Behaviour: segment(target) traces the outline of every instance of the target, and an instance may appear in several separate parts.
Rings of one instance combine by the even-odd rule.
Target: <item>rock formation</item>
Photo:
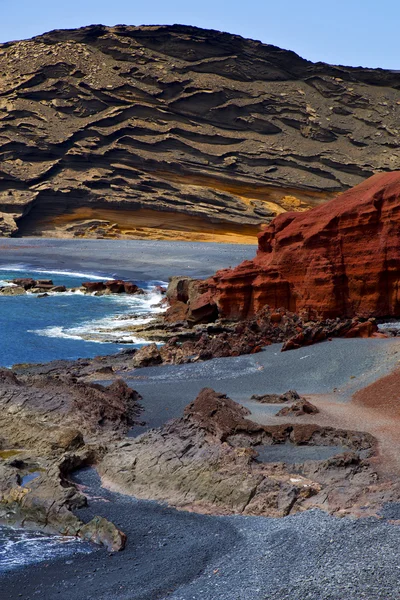
[[[400,74],[392,71],[340,67],[306,61],[292,52],[229,34],[183,26],[107,27],[96,25],[76,30],[54,31],[30,40],[0,44],[0,231],[2,235],[23,234],[111,237],[119,236],[252,242],[261,225],[286,210],[300,210],[317,205],[378,171],[400,168],[399,99]]]
[[[370,514],[376,512],[385,495],[398,496],[398,487],[389,492],[377,485],[377,476],[368,459],[375,450],[375,440],[370,434],[335,429],[314,424],[286,423],[279,425],[263,426],[248,420],[249,411],[224,395],[206,387],[186,409],[183,417],[166,424],[162,429],[152,430],[135,439],[120,441],[104,457],[97,467],[106,486],[138,497],[163,500],[173,505],[194,510],[218,513],[236,513],[280,517],[309,508],[320,507],[330,512],[355,513],[361,504]],[[259,460],[257,451],[261,447],[285,443],[296,445],[331,445],[342,444],[348,450],[325,461],[307,461],[302,464],[286,465],[278,462],[269,463]],[[337,493],[338,487],[342,491],[339,498]]]
[[[220,316],[239,319],[255,315],[266,306],[283,307],[303,316],[320,319],[328,318],[377,317],[398,316],[400,312],[400,171],[387,174],[378,174],[327,203],[304,213],[289,213],[277,217],[260,236],[257,256],[233,269],[219,271],[206,287],[207,300],[217,304]],[[347,336],[359,335],[366,337],[371,334],[371,324],[364,323],[347,332]],[[302,343],[302,332],[297,342]]]
[[[12,524],[19,523],[65,534],[74,535],[103,544],[111,550],[123,549],[126,540],[125,535],[105,519],[95,518],[85,525],[72,511],[85,505],[86,499],[68,479],[69,473],[75,469],[96,462],[105,451],[104,447],[114,439],[122,437],[136,421],[140,412],[139,395],[119,379],[108,387],[78,382],[71,376],[49,375],[17,376],[11,371],[0,368],[0,521]]]

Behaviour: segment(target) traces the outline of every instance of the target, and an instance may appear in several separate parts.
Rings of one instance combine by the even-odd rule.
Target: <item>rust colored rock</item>
[[[94,282],[82,282],[82,287],[89,293],[106,290],[105,285],[102,281],[96,281]]]
[[[175,323],[179,322],[186,321],[188,316],[189,311],[189,307],[185,302],[175,301],[167,310],[164,314],[163,318],[166,323]]]
[[[266,305],[277,308],[284,307],[308,318],[369,317],[399,316],[400,308],[400,239],[398,234],[400,223],[400,171],[373,176],[361,184],[323,205],[302,213],[288,213],[278,216],[260,236],[257,256],[251,261],[246,261],[234,269],[220,271],[207,282],[222,317],[241,319],[255,314]],[[370,326],[363,326],[364,332]]]
[[[134,355],[132,363],[134,367],[143,367],[154,366],[162,363],[162,358],[159,350],[156,344],[154,343],[143,347]]]
[[[196,323],[210,323],[216,320],[218,316],[218,309],[211,295],[210,291],[202,294],[190,302],[190,321]]]
[[[125,282],[121,280],[110,280],[105,282],[105,287],[113,293],[121,293],[125,292]]]
[[[290,406],[285,407],[280,410],[275,416],[294,416],[296,417],[306,415],[315,414],[319,413],[319,409],[304,398],[302,398]]]
[[[294,402],[300,400],[300,396],[297,392],[293,390],[289,390],[283,394],[265,394],[261,395],[253,394],[251,397],[252,400],[255,400],[261,403],[268,404],[279,404],[287,402]]]
[[[369,319],[368,321],[357,323],[346,333],[344,337],[349,338],[356,338],[354,337],[365,338],[371,337],[378,332],[378,327],[375,321]]]
[[[282,319],[282,317],[281,313],[275,312],[277,313],[272,313],[270,317],[272,323],[280,323]]]
[[[252,431],[263,428],[244,418],[251,413],[248,409],[233,401],[224,394],[217,392],[210,388],[203,388],[193,403],[192,403],[185,408],[184,415],[198,427],[205,430],[222,441],[229,435],[239,430],[246,431]]]
[[[142,289],[138,286],[135,284],[131,282],[124,282],[124,292],[128,294],[142,294],[144,293]]]
[[[17,286],[23,287],[26,290],[30,289],[36,285],[36,281],[34,279],[30,278],[17,278],[10,281]]]

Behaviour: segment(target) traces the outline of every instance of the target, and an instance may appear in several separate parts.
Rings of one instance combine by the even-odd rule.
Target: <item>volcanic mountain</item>
[[[277,215],[290,210],[301,211],[320,204],[379,171],[400,169],[400,72],[341,67],[307,61],[292,52],[230,34],[184,26],[107,27],[96,25],[75,30],[58,30],[24,41],[0,44],[0,235],[114,236],[254,242],[256,234]]]

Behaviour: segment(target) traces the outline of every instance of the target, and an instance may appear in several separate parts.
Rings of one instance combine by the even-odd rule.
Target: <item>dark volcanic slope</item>
[[[399,169],[400,73],[388,71],[337,67],[305,61],[293,53],[233,35],[183,26],[114,27],[92,26],[77,30],[55,31],[30,40],[0,45],[0,217],[0,232],[28,234],[84,235],[188,238],[217,239],[238,237],[244,242],[276,214],[292,208],[301,209],[315,205],[380,170]]]

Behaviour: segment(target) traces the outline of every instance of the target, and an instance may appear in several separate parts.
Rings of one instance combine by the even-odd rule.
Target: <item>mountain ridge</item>
[[[34,235],[159,238],[254,242],[256,234],[277,215],[290,210],[304,210],[322,203],[377,172],[400,169],[400,132],[396,126],[400,116],[400,74],[392,71],[311,63],[293,52],[236,35],[183,25],[163,26],[114,26],[95,25],[73,30],[55,30],[28,40],[0,44],[0,231],[2,235]]]

